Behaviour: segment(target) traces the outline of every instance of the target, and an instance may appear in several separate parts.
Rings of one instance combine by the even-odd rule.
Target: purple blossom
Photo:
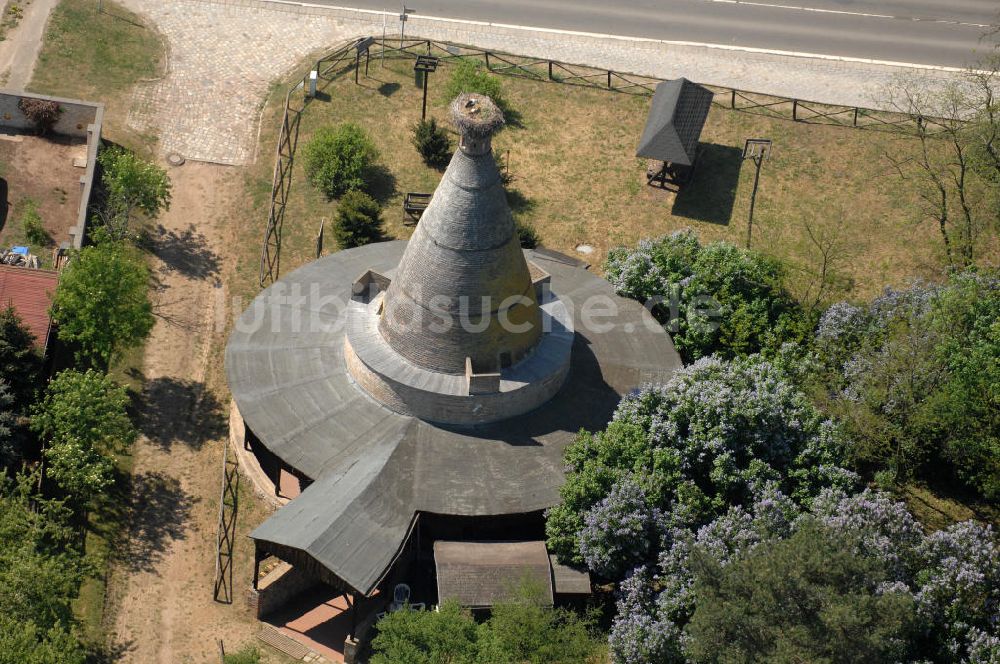
[[[584,515],[584,527],[579,533],[580,552],[590,569],[606,578],[619,578],[626,572],[655,556],[664,517],[660,511],[649,504],[645,492],[640,485],[631,478],[627,478],[614,485],[608,495]]]
[[[650,574],[646,568],[638,568],[620,584],[617,606],[617,617],[609,636],[609,644],[613,661],[617,664],[680,664],[685,661],[681,653],[682,633],[679,627],[670,621],[662,621],[657,617]]]

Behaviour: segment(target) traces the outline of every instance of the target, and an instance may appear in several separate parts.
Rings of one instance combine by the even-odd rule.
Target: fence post
[[[608,70],[607,75],[607,85],[608,89],[612,89],[612,74],[611,70]]]
[[[487,69],[491,71],[491,68],[489,56],[489,51],[484,51],[485,61]]]
[[[793,98],[792,102],[793,106],[792,107],[792,117],[793,121],[797,121],[797,110],[798,100]]]
[[[858,107],[854,107],[853,122],[853,126],[856,127],[858,126],[858,117],[859,111]]]
[[[551,81],[553,78],[553,64],[551,60],[549,60],[548,63],[548,79]]]
[[[731,93],[731,109],[735,109],[737,107],[735,106],[736,100],[736,90],[732,88]]]

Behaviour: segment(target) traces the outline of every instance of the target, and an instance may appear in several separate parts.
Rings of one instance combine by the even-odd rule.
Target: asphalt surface
[[[1000,0],[618,0],[502,0],[406,0],[418,15],[481,21],[524,26],[723,45],[940,66],[962,67],[974,64],[991,48],[982,36],[1000,27]],[[388,0],[306,0],[323,4],[399,12],[398,4]],[[399,20],[388,20],[389,34],[398,34]]]

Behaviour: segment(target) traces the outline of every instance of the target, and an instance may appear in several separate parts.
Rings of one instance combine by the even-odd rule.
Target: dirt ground
[[[29,199],[33,201],[54,246],[70,239],[69,230],[76,223],[81,194],[79,180],[86,170],[73,165],[74,159],[86,157],[86,144],[84,140],[0,134],[0,246],[6,246],[13,239],[22,240],[20,221],[25,201]]]
[[[189,163],[170,170],[174,191],[170,210],[160,217],[154,256],[156,326],[147,344],[142,371],[145,384],[140,424],[143,435],[134,448],[132,504],[128,543],[110,575],[105,621],[121,661],[143,664],[170,664],[217,661],[219,638],[230,652],[252,638],[253,623],[245,607],[245,595],[252,568],[252,551],[246,533],[262,519],[248,487],[242,487],[237,524],[234,603],[230,606],[212,601],[222,454],[227,432],[228,406],[218,361],[225,326],[217,323],[219,312],[226,312],[222,275],[228,270],[226,252],[236,227],[232,210],[238,209],[239,171],[228,167]]]

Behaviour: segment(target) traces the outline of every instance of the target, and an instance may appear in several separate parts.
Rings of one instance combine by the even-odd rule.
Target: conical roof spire
[[[503,124],[503,114],[487,96],[463,93],[452,103],[452,117],[461,134],[461,143],[407,247],[384,298],[382,316],[377,329],[396,352],[419,367],[440,373],[464,374],[468,357],[475,372],[496,371],[521,359],[535,346],[541,335],[541,316],[533,285],[491,149],[491,137]]]

